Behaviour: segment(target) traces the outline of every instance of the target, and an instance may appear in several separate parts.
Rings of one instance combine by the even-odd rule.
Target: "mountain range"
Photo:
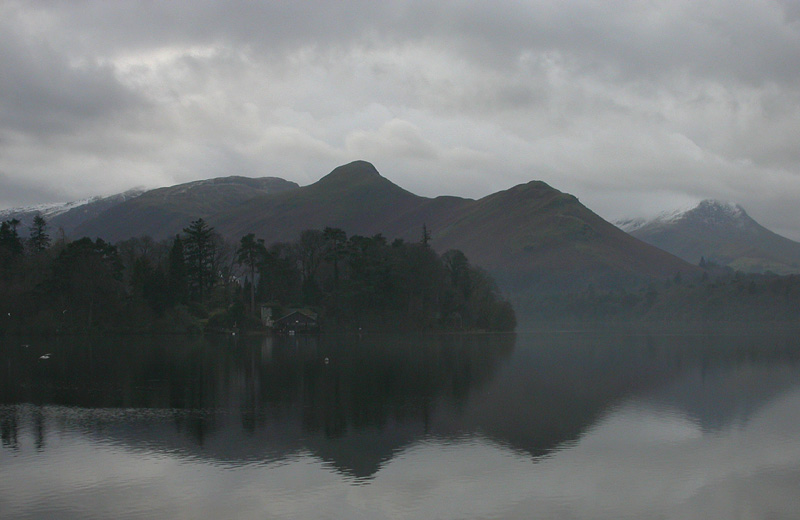
[[[410,193],[380,175],[371,163],[357,161],[337,168],[314,184],[296,189],[254,198],[209,218],[209,223],[225,236],[236,237],[252,232],[270,242],[295,239],[302,230],[327,226],[339,227],[351,234],[371,235],[381,233],[390,239],[420,240],[424,226],[430,231],[433,247],[442,252],[451,249],[460,249],[476,264],[489,270],[504,287],[570,288],[583,287],[588,283],[612,285],[644,277],[665,277],[695,269],[671,255],[633,239],[582,205],[575,197],[561,192],[540,181],[528,182],[477,200],[447,196],[428,198]]]
[[[431,198],[415,195],[382,176],[371,163],[357,161],[337,168],[313,184],[302,186],[277,178],[225,177],[152,190],[120,201],[96,215],[90,215],[72,228],[68,235],[100,237],[113,242],[144,234],[162,240],[181,232],[192,220],[202,217],[228,240],[237,241],[250,232],[268,242],[296,240],[302,230],[338,227],[350,234],[371,235],[380,233],[390,240],[420,241],[425,227],[430,234],[432,246],[440,252],[460,248],[474,264],[487,269],[506,291],[578,289],[590,284],[603,287],[700,271],[697,267],[633,237],[596,215],[571,195],[559,191],[540,181],[532,181],[476,200],[449,196]]]
[[[800,273],[800,244],[766,229],[749,216],[743,207],[737,204],[712,200],[704,200],[691,209],[666,212],[652,219],[628,219],[617,222],[618,226],[636,238],[669,252],[695,265],[703,260],[745,272],[762,273],[770,271],[779,274]]]

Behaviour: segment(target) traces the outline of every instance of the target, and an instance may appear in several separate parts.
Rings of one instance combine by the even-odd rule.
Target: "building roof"
[[[317,314],[307,311],[299,309],[291,312],[280,318],[276,319],[274,323],[277,324],[285,321],[296,320],[300,317],[304,318],[304,321],[312,321],[316,322],[317,318]]]

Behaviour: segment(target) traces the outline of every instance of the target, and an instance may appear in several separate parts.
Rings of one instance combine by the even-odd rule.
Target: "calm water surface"
[[[485,519],[800,518],[800,342],[795,334],[662,334],[567,331],[535,334],[402,337],[398,336],[254,338],[196,338],[8,339],[0,341],[0,519],[180,518]]]

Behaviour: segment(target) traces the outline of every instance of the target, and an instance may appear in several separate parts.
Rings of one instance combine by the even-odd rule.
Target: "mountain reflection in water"
[[[608,518],[652,516],[691,518],[710,504],[731,517],[742,507],[771,514],[800,510],[795,491],[800,469],[800,351],[793,335],[645,335],[609,331],[517,335],[375,336],[252,338],[115,338],[62,340],[38,346],[32,341],[3,343],[0,389],[0,518],[44,517],[58,507],[62,517],[91,518],[117,514],[125,503],[131,516],[237,517],[438,518]],[[166,495],[132,503],[132,496]],[[39,361],[40,351],[52,352],[51,360]]]

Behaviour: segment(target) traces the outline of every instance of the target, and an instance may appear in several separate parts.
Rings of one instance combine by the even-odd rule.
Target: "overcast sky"
[[[711,197],[740,203],[764,226],[800,240],[800,15],[800,0],[742,1],[437,1],[266,2],[170,1],[20,2],[0,1],[0,208],[117,193],[136,186],[154,187],[225,175],[278,176],[308,185],[346,161],[370,160],[384,176],[408,190],[424,196],[447,194],[477,198],[536,178],[574,195],[606,219],[651,214]]]

